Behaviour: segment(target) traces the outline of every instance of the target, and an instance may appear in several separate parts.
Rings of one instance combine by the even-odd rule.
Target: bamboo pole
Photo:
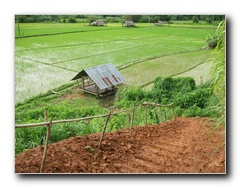
[[[160,123],[158,121],[158,116],[155,108],[154,107],[154,111],[156,122],[156,123]]]
[[[44,120],[45,122],[48,122],[48,108],[45,109],[45,111],[44,111]],[[41,140],[41,145],[42,145],[44,138],[42,138],[42,140]],[[46,141],[46,135],[45,135],[45,141]],[[48,130],[46,129],[46,130]],[[45,125],[46,126],[46,125]],[[47,128],[47,127],[46,127]]]
[[[50,139],[50,134],[51,124],[53,117],[53,115],[50,121],[50,124],[48,125],[46,125],[47,131],[46,140],[44,150],[42,161],[40,169],[40,173],[42,173],[44,169],[46,158],[47,151],[49,139]],[[46,113],[47,115],[47,111],[46,109]],[[48,116],[44,117],[47,118],[47,117]]]
[[[135,106],[135,102],[133,102],[133,106],[132,110],[133,108],[132,112],[132,116],[130,129],[130,133],[131,133],[133,124],[134,122],[134,116]]]
[[[161,120],[162,115],[161,117],[161,111],[162,107],[160,105],[159,108],[159,123],[161,123],[162,118]]]
[[[174,104],[173,103],[172,108],[174,117],[174,121],[176,119],[175,108]]]
[[[102,114],[104,115],[92,116],[81,118],[74,119],[62,120],[52,121],[52,126],[53,124],[66,123],[73,122],[85,120],[90,120],[96,118],[106,117],[109,115],[107,114]],[[49,122],[44,122],[40,123],[36,123],[28,124],[23,124],[15,125],[15,128],[25,128],[30,127],[41,126],[48,125],[51,123]],[[121,113],[128,111],[130,111],[133,109],[131,108],[129,109],[128,109],[117,111],[111,114],[112,115],[118,114]],[[135,107],[135,109],[137,108],[139,107]]]
[[[111,111],[110,111],[107,117],[106,118],[106,119],[103,129],[102,133],[99,144],[99,149],[103,149],[101,148],[102,142],[106,128],[106,127],[111,115]]]
[[[85,120],[90,120],[95,118],[99,118],[108,116],[108,114],[102,114],[104,115],[92,116],[82,118],[70,119],[66,120],[62,120],[52,121],[51,124],[52,126],[53,124],[66,123],[73,122]],[[41,126],[50,125],[50,122],[45,122],[47,121],[39,123],[23,124],[19,124],[15,125],[15,128],[23,128],[32,127]],[[138,125],[140,124],[140,120],[142,111],[142,106],[144,106],[148,104],[153,105],[153,103],[149,103],[145,102],[140,105],[140,108],[140,112]],[[117,111],[111,114],[112,115],[118,114],[121,113],[128,111],[132,111],[132,108],[128,109]],[[173,105],[173,103],[166,105],[155,104],[155,106],[159,106],[161,110],[161,107],[168,107]],[[134,107],[135,109],[139,108],[139,107]]]
[[[104,115],[92,116],[82,118],[70,119],[66,120],[62,120],[52,121],[51,124],[52,126],[53,124],[66,123],[73,122],[85,120],[90,120],[95,118],[99,118],[108,116],[108,114],[102,114]],[[39,123],[23,124],[19,124],[15,125],[15,128],[23,128],[32,127],[41,126],[50,125],[50,122],[45,122],[47,121]],[[142,110],[142,106],[144,106],[148,104],[152,105],[154,104],[154,106],[159,106],[161,111],[161,107],[168,107],[173,106],[173,103],[166,105],[164,105],[152,103],[143,102],[140,106],[140,112],[138,126],[140,123],[141,116]],[[129,109],[128,109],[117,111],[111,114],[112,115],[118,114],[121,113],[128,111],[132,111],[133,109],[131,108]],[[135,109],[139,108],[139,107],[134,107]]]
[[[147,107],[148,107],[146,103],[145,108],[145,125],[147,125],[147,118],[148,120],[147,111]]]
[[[165,107],[169,107],[173,105],[173,103],[167,104],[158,104],[154,103],[144,102],[143,101],[142,105],[146,106],[144,105],[158,106]]]
[[[131,116],[129,112],[127,115],[127,122],[130,123],[131,123]]]
[[[140,106],[140,112],[138,122],[138,126],[139,126],[141,118],[142,108],[142,103]]]

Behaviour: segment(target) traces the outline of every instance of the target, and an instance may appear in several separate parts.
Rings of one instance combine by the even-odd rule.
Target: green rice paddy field
[[[20,33],[16,24],[15,28],[15,104],[22,102],[31,97],[71,82],[70,80],[82,69],[111,62],[118,68],[125,78],[127,85],[140,86],[147,88],[151,88],[151,84],[157,76],[190,76],[194,78],[198,84],[209,79],[208,73],[210,66],[211,50],[201,50],[206,44],[205,40],[208,34],[213,34],[216,28],[198,27],[174,27],[174,24],[169,26],[158,27],[146,24],[142,24],[135,28],[127,28],[121,27],[121,24],[114,24],[103,27],[96,27],[84,26],[84,24],[52,24],[48,23],[36,24],[19,24]]]

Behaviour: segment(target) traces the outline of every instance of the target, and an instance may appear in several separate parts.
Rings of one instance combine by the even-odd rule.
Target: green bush
[[[68,19],[68,23],[76,23],[77,22],[75,18],[73,17],[69,17]]]
[[[207,106],[209,98],[210,98],[211,94],[212,94],[210,89],[206,88],[208,89],[203,88],[199,88],[199,89],[194,90],[190,92],[184,93],[180,93],[175,96],[175,100],[174,101],[175,105],[181,107],[179,108],[184,108],[186,109],[192,107],[190,106],[195,106],[200,108],[204,108]]]
[[[199,21],[198,17],[197,16],[193,16],[192,19],[193,23],[198,23]]]
[[[138,105],[142,102],[148,98],[146,97],[150,94],[139,87],[126,87],[119,90],[117,96],[116,95],[116,100],[114,104],[115,107],[120,108],[125,108],[132,107],[133,103],[134,101],[136,106],[137,105]]]
[[[152,90],[153,96],[158,103],[164,103],[162,104],[173,102],[173,100],[176,94],[181,93],[186,93],[195,89],[196,87],[195,81],[193,78],[189,77],[180,77],[176,78],[168,77],[165,78],[159,77],[155,79],[153,88]]]
[[[119,100],[115,103],[116,107],[123,108],[127,108],[132,107],[133,101],[135,101],[135,104],[138,105],[142,102],[146,101],[150,102],[154,102],[162,104],[168,104],[174,102],[176,110],[176,115],[181,116],[187,116],[191,117],[200,116],[212,116],[217,112],[210,108],[210,100],[216,99],[213,94],[210,83],[201,84],[201,85],[197,87],[193,78],[189,77],[180,77],[174,78],[170,77],[162,78],[164,77],[159,77],[155,79],[154,84],[152,91],[147,92],[140,88],[129,87],[121,90],[119,94]],[[153,118],[153,111],[151,111],[152,115]]]

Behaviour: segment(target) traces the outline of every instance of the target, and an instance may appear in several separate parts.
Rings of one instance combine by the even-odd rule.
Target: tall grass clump
[[[225,47],[225,25],[226,25],[225,21],[222,21],[219,25],[217,29],[215,34],[217,39],[216,46],[216,47],[213,54],[211,70],[212,83],[212,87],[215,95],[218,97],[219,101],[215,107],[215,108],[218,112],[217,117],[216,117],[218,122],[217,127],[220,126],[224,126],[225,124],[225,118],[226,94],[225,96],[226,90],[226,84],[225,86],[226,80],[226,59],[225,55],[226,51]]]

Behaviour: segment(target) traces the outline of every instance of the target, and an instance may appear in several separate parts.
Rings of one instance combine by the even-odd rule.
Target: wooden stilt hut
[[[115,94],[117,89],[114,87],[117,85],[124,83],[125,81],[124,77],[120,74],[120,72],[116,69],[112,63],[107,63],[109,64],[105,64],[90,68],[84,69],[77,74],[72,80],[82,79],[82,88],[84,92],[88,93],[101,97],[108,95]]]

